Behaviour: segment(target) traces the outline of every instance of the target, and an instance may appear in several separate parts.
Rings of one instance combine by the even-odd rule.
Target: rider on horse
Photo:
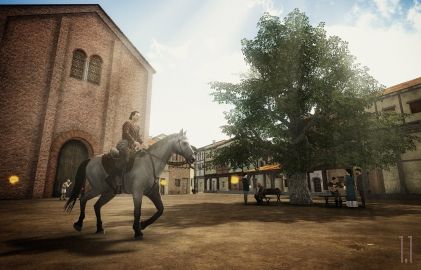
[[[130,155],[141,149],[143,141],[140,136],[140,128],[138,124],[137,124],[140,118],[140,114],[137,110],[130,113],[129,121],[124,122],[122,129],[122,139],[118,142],[116,147],[119,152],[119,158],[115,164],[116,169],[106,178],[106,182],[114,189],[115,193],[121,193],[121,187],[128,163],[129,163]],[[117,182],[116,179],[121,174],[121,183]]]

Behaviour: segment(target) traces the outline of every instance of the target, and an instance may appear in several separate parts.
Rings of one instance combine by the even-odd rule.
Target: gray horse
[[[126,173],[124,177],[124,186],[126,192],[133,195],[134,209],[134,218],[133,229],[135,233],[135,239],[142,239],[143,235],[141,231],[158,219],[162,214],[164,209],[159,190],[158,178],[172,154],[176,153],[184,157],[189,164],[195,162],[194,153],[182,129],[179,134],[172,134],[157,142],[146,150],[137,152],[135,158],[133,166],[130,172]],[[67,212],[71,211],[85,183],[86,179],[88,179],[91,189],[82,195],[80,199],[80,215],[78,221],[74,223],[74,227],[77,231],[81,231],[85,214],[85,209],[87,201],[98,195],[101,195],[94,206],[97,222],[97,229],[96,233],[104,233],[100,212],[100,208],[116,196],[113,190],[104,180],[108,176],[103,167],[100,155],[81,163],[77,171],[74,187],[71,196],[64,206]],[[154,204],[157,209],[156,213],[148,219],[139,223],[140,220],[142,199],[143,195],[147,196]]]

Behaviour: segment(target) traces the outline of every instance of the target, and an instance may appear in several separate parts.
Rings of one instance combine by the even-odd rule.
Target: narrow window
[[[175,186],[180,187],[180,179],[175,179]]]
[[[101,80],[102,62],[102,61],[101,57],[97,55],[94,55],[90,57],[88,73],[88,77],[87,80],[92,83],[97,84],[99,85]]]
[[[73,53],[72,64],[71,69],[70,76],[77,79],[83,80],[85,68],[86,59],[87,57],[84,51],[80,49],[76,49]]]

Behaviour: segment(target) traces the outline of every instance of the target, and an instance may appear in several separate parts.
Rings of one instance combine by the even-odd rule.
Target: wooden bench
[[[336,196],[335,196],[331,194],[321,194],[323,195],[318,195],[319,197],[323,197],[325,200],[325,206],[327,207],[329,203],[329,198],[333,198],[333,202],[334,200]],[[346,200],[346,195],[340,195],[341,200],[339,201],[340,205],[338,206],[342,207],[342,202]],[[343,198],[345,199],[342,199]]]
[[[280,189],[278,188],[274,188],[276,189],[264,189],[263,192],[263,199],[267,202],[265,203],[269,204],[271,199],[276,199],[276,203],[281,203],[280,197],[282,193]],[[274,196],[271,196],[272,195]]]

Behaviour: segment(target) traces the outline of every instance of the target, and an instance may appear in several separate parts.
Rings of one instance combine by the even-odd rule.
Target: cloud
[[[153,39],[150,46],[149,57],[154,60],[154,66],[157,72],[164,72],[169,70],[167,69],[176,69],[177,67],[176,65],[178,61],[185,59],[188,57],[190,49],[190,42],[186,41],[178,46],[172,47],[167,46],[161,43],[154,39]]]
[[[182,128],[187,129],[192,145],[199,146],[209,144],[213,140],[220,140],[226,138],[219,128],[226,123],[223,112],[229,108],[215,103],[210,95],[211,90],[208,83],[212,81],[238,82],[240,75],[248,70],[242,55],[240,40],[246,36],[250,38],[255,35],[255,25],[261,14],[265,11],[278,16],[283,13],[283,7],[278,6],[279,2],[267,0],[214,0],[202,2],[189,12],[184,9],[184,14],[190,14],[181,19],[177,27],[169,27],[166,21],[160,26],[159,22],[154,29],[170,29],[167,34],[151,40],[144,53],[146,57],[157,70],[153,80],[151,123],[150,131],[152,135],[177,132]],[[352,12],[348,12],[342,20],[336,20],[335,24],[327,24],[326,29],[329,35],[337,35],[348,42],[351,53],[357,57],[357,61],[370,68],[370,72],[380,83],[389,86],[413,79],[420,76],[421,62],[419,51],[421,46],[420,3],[416,2],[404,11],[401,7],[396,6],[397,1],[379,1],[374,5],[354,5]],[[310,18],[316,16],[309,11]],[[151,13],[151,18],[156,17]]]
[[[283,12],[282,6],[281,8],[276,8],[272,0],[253,0],[249,2],[249,5],[250,7],[259,6],[263,9],[263,11],[268,13],[273,16],[280,16]]]
[[[385,19],[374,16],[370,10],[365,10],[361,8],[354,8],[355,14],[354,23],[350,25],[331,25],[326,27],[328,34],[338,36],[349,43],[349,48],[352,54],[357,57],[357,62],[369,67],[370,73],[381,83],[387,86],[391,86],[406,81],[419,77],[421,68],[421,58],[419,52],[421,45],[421,35],[419,29],[419,6],[414,5],[409,11],[407,19],[403,16],[391,23]],[[417,31],[412,31],[406,27],[408,21],[413,20]]]
[[[421,33],[421,3],[419,2],[414,1],[414,4],[412,8],[410,8],[407,14],[407,19],[408,21],[415,30]]]
[[[392,15],[400,10],[399,0],[374,0],[374,2],[380,14],[384,17],[388,18]]]
[[[192,143],[197,146],[201,146],[211,143],[212,139],[219,140],[227,137],[221,133],[220,126],[226,123],[223,112],[229,108],[215,103],[210,95],[211,90],[208,82],[217,81],[223,81],[238,82],[241,73],[247,70],[241,51],[241,37],[244,24],[249,20],[253,10],[247,5],[242,5],[238,2],[228,4],[224,1],[209,1],[190,18],[187,24],[168,40],[162,40],[154,39],[150,44],[149,49],[146,53],[148,59],[157,70],[153,80],[152,108],[151,117],[151,135],[162,133],[173,133],[183,128],[187,129]]]

